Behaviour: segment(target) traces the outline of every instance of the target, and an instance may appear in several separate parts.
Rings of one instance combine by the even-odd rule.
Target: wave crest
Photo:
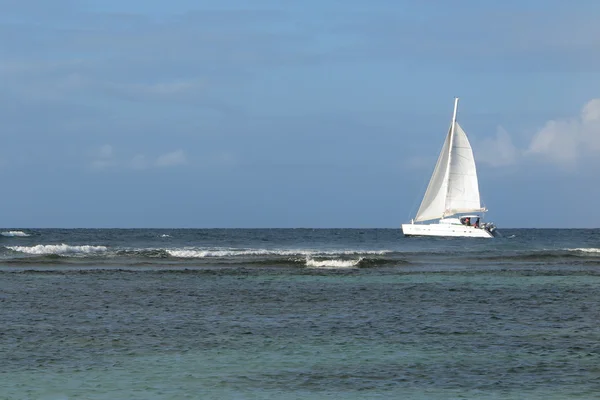
[[[107,251],[107,246],[99,246],[85,245],[75,246],[64,244],[60,244],[58,245],[45,245],[23,246],[7,246],[5,248],[18,252],[35,255],[47,255],[51,254],[62,255],[75,255],[80,254],[84,255],[102,253]]]
[[[287,250],[253,249],[219,248],[202,249],[194,248],[181,248],[177,249],[165,249],[166,253],[173,257],[180,258],[220,258],[244,256],[273,256],[296,257],[334,256],[338,255],[345,256],[357,255],[359,256],[368,255],[385,255],[391,251],[383,250],[372,251],[370,250],[341,250],[337,251],[333,250],[320,251],[316,250],[305,250],[301,249],[295,250],[291,249]]]
[[[314,268],[325,268],[329,269],[334,268],[354,268],[359,266],[359,264],[363,261],[363,257],[356,259],[352,259],[348,260],[340,259],[316,260],[307,256],[306,261],[306,266]]]
[[[22,231],[4,231],[6,232],[1,232],[0,235],[7,237],[30,237],[31,235],[26,233]]]
[[[566,251],[575,252],[592,254],[599,253],[600,255],[600,248],[570,248],[565,250],[568,250]]]
[[[41,264],[63,262],[68,264],[133,265],[147,264],[156,265],[246,265],[271,267],[276,266],[292,266],[314,268],[368,268],[386,265],[410,263],[403,257],[399,258],[400,253],[389,250],[345,249],[301,249],[285,248],[281,249],[217,247],[156,247],[124,248],[95,245],[71,245],[63,243],[61,244],[41,244],[26,246],[4,246],[5,251],[0,259],[0,264],[25,263]]]

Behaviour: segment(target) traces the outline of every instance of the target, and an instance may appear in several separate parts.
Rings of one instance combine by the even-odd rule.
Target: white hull
[[[435,224],[402,224],[402,229],[405,236],[425,236],[448,237],[464,237],[487,238],[491,238],[494,236],[488,230],[471,226],[450,224],[433,223]]]

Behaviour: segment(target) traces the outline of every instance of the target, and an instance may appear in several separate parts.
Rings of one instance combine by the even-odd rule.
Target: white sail
[[[414,221],[425,221],[442,217],[446,206],[446,201],[448,185],[448,181],[447,177],[448,173],[451,135],[451,129],[450,129],[438,158],[435,168]]]
[[[445,203],[444,216],[453,215],[459,213],[463,213],[485,211],[481,206],[477,175],[473,152],[466,134],[457,122],[454,123],[454,132],[453,143],[451,151],[446,202]]]
[[[452,123],[425,194],[414,221],[425,221],[444,217],[460,213],[486,211],[481,207],[476,168],[472,150],[465,132],[456,121],[456,116],[458,99],[456,99]]]

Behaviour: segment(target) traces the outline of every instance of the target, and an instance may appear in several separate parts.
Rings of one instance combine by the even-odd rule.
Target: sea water
[[[405,238],[398,229],[137,230],[6,229],[0,239],[0,399],[516,399],[597,399],[600,392],[600,230],[503,230],[496,239]]]

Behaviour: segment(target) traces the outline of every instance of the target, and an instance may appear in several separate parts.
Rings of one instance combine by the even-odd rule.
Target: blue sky
[[[459,119],[470,138],[478,164],[482,197],[490,211],[486,217],[501,227],[599,227],[600,107],[600,2],[581,0],[577,2],[531,0],[495,2],[468,1],[306,0],[301,2],[262,0],[148,1],[0,0],[0,133],[0,177],[3,191],[1,220],[4,227],[397,227],[415,214],[447,131],[455,95],[461,97]]]

